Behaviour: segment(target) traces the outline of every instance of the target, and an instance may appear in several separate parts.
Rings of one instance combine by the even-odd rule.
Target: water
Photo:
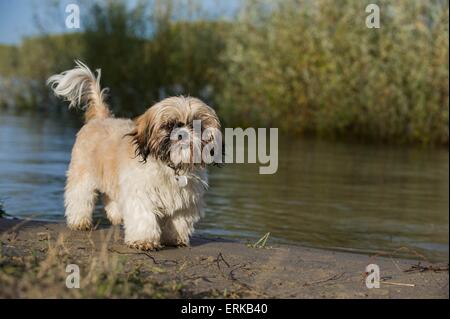
[[[210,190],[207,196],[207,215],[198,225],[197,232],[208,235],[236,238],[254,242],[267,232],[271,232],[270,241],[333,249],[368,253],[383,252],[414,256],[420,254],[431,260],[448,260],[449,246],[449,154],[447,149],[431,149],[350,144],[312,140],[300,140],[288,143],[284,139],[279,148],[279,169],[276,175],[258,175],[258,165],[229,164],[222,168],[215,168],[210,171]],[[21,117],[0,115],[0,196],[8,215],[46,220],[63,220],[63,191],[66,171],[78,126],[69,122],[45,117]],[[95,213],[97,217],[104,215],[100,206]]]

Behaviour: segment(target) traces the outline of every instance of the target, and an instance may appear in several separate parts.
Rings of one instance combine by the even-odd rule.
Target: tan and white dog
[[[100,86],[100,69],[96,77],[83,62],[76,61],[76,68],[49,77],[48,82],[56,95],[64,98],[71,103],[69,107],[79,107],[85,110],[85,124],[77,134],[68,171],[65,192],[65,215],[70,229],[85,230],[92,228],[92,216],[98,192],[102,195],[107,216],[113,225],[123,223],[125,231],[125,241],[129,246],[145,250],[157,249],[164,245],[177,246],[189,246],[189,238],[193,231],[194,224],[203,213],[204,205],[203,197],[207,184],[206,163],[192,163],[193,145],[203,145],[207,142],[214,142],[216,134],[209,134],[207,139],[194,132],[192,121],[201,121],[202,129],[210,128],[216,131],[220,130],[220,122],[214,110],[197,98],[187,97],[170,97],[154,105],[135,120],[114,118],[104,99],[104,91]],[[188,148],[180,147],[185,140],[171,138],[174,129],[185,129],[190,138]],[[184,182],[179,184],[182,176]]]

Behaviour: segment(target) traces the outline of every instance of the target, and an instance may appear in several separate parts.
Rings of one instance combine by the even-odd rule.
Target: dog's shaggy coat
[[[163,245],[180,246],[187,246],[195,223],[203,213],[203,196],[208,182],[204,163],[198,164],[187,163],[175,164],[170,161],[170,148],[174,142],[170,138],[171,131],[176,127],[186,127],[194,139],[202,138],[193,134],[192,121],[199,119],[205,128],[220,129],[220,123],[214,110],[198,99],[189,97],[171,97],[156,104],[135,120],[114,118],[104,99],[104,92],[100,87],[100,69],[97,78],[84,63],[77,61],[77,66],[73,69],[50,77],[48,81],[57,96],[63,97],[70,102],[69,107],[79,106],[85,110],[85,124],[77,134],[68,171],[65,192],[65,213],[68,226],[73,229],[84,230],[92,228],[92,218],[97,192],[102,195],[107,216],[113,224],[124,223],[126,244],[144,250],[157,249]],[[176,181],[179,174],[187,177],[187,185],[183,187]],[[181,150],[177,157],[185,159],[186,155]]]

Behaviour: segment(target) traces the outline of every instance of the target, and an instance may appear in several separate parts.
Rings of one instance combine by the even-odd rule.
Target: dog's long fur
[[[71,107],[78,106],[85,110],[85,124],[78,132],[67,174],[65,193],[66,218],[68,226],[73,229],[90,229],[92,225],[92,216],[97,193],[102,193],[107,216],[113,224],[124,223],[126,243],[130,246],[146,250],[158,248],[163,245],[187,246],[195,223],[203,213],[203,197],[207,180],[206,170],[203,164],[182,164],[175,167],[171,164],[168,154],[169,148],[174,142],[169,139],[170,132],[176,124],[191,127],[192,120],[202,120],[202,124],[219,130],[220,124],[215,111],[198,99],[189,97],[171,97],[156,104],[135,120],[114,118],[104,99],[104,91],[100,87],[100,69],[97,78],[84,63],[76,61],[77,66],[73,69],[50,77],[48,81],[57,96],[65,98]],[[180,172],[187,177],[188,183],[184,188],[178,184],[176,178]]]

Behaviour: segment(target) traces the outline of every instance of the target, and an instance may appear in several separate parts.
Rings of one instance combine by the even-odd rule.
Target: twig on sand
[[[239,264],[230,271],[229,276],[232,280],[237,280],[234,274],[235,271],[242,269],[246,269],[246,268],[248,264],[246,263],[242,264]]]
[[[414,254],[417,258],[427,262],[430,263],[426,257],[413,249],[406,247],[403,246],[398,248],[391,252],[385,252],[381,251],[372,256],[370,256],[370,259],[375,259],[380,256],[385,257],[389,257],[392,262],[396,268],[400,271],[405,271],[403,270],[402,270],[397,262],[395,262],[393,257],[394,255],[400,253],[398,252],[404,251],[410,254]]]
[[[157,261],[155,257],[153,257],[150,253],[142,251],[143,252],[123,252],[112,249],[107,249],[111,252],[119,254],[128,255],[142,255],[146,256],[150,259],[151,259],[154,264],[157,265],[166,265],[166,266],[170,264],[171,265],[176,265],[179,263],[175,260],[163,260]]]
[[[214,261],[215,261],[219,270],[222,271],[221,267],[220,266],[220,261],[223,261],[228,268],[230,268],[230,266],[228,262],[226,261],[221,252],[220,251],[217,257]]]
[[[411,287],[415,287],[415,284],[398,283],[394,282],[383,282],[383,281],[380,283],[389,285],[402,286]]]
[[[432,264],[427,266],[423,265],[422,266],[420,260],[417,265],[413,265],[408,269],[404,270],[404,272],[422,272],[429,271],[440,272],[444,272],[449,270],[449,266],[447,263],[447,266],[440,266],[432,265]]]
[[[186,276],[182,279],[187,280],[195,281],[200,279],[205,281],[209,283],[214,283],[209,279],[210,277],[198,275],[196,276]],[[211,278],[213,278],[212,276]]]
[[[216,262],[218,268],[222,276],[227,279],[231,281],[231,282],[239,287],[239,289],[251,292],[260,296],[264,296],[267,297],[266,294],[258,292],[256,289],[251,287],[247,284],[237,279],[234,274],[234,271],[238,269],[242,268],[246,266],[246,264],[242,265],[234,265],[235,268],[231,269],[228,273],[229,274],[225,274],[224,270],[220,267],[220,261],[222,261],[228,267],[226,268],[231,268],[230,264],[226,261],[222,253],[220,251],[217,257],[214,261],[215,262]]]
[[[305,285],[303,286],[309,286],[311,285],[325,283],[330,281],[337,280],[341,278],[345,275],[345,272],[341,272],[343,273],[338,273],[326,279],[313,282],[303,284]]]

